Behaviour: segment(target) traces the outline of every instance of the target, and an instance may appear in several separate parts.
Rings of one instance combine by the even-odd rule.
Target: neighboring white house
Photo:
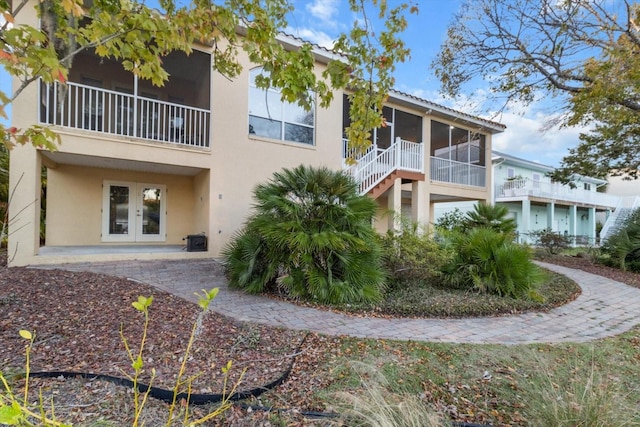
[[[508,208],[510,217],[516,219],[518,239],[521,242],[533,243],[532,232],[548,229],[574,238],[577,244],[596,244],[596,212],[605,212],[605,217],[619,205],[620,197],[598,192],[598,188],[606,185],[607,181],[601,179],[575,175],[571,185],[555,184],[548,175],[555,169],[549,166],[523,159],[502,152],[492,151],[493,188],[492,199],[495,204],[500,204]],[[472,209],[473,203],[456,203],[436,206],[434,216],[436,222],[447,211],[457,208],[464,212]]]

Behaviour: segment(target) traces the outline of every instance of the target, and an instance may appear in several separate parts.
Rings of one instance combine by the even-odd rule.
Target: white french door
[[[103,185],[102,234],[102,242],[157,242],[166,240],[166,188],[162,185],[126,182],[105,181]]]

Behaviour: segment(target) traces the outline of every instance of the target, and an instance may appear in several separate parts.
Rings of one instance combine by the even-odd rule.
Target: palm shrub
[[[607,239],[602,248],[602,253],[609,258],[609,264],[620,269],[640,272],[640,209],[636,209],[632,214],[618,231]]]
[[[230,286],[243,289],[251,293],[279,291],[289,295],[326,303],[376,302],[381,299],[385,278],[381,265],[381,248],[371,222],[376,210],[376,203],[368,197],[359,195],[357,185],[351,177],[325,167],[315,168],[302,165],[294,169],[285,169],[274,174],[269,182],[259,185],[254,189],[255,211],[224,251]]]
[[[531,261],[530,250],[526,247],[513,242],[509,234],[498,232],[492,229],[483,227],[478,227],[465,232],[451,232],[445,242],[455,252],[452,261],[445,266],[443,270],[444,276],[449,284],[453,286],[517,298],[540,298],[535,289],[543,278],[541,270]]]
[[[384,267],[389,277],[389,286],[400,286],[408,284],[438,284],[442,282],[442,269],[449,261],[451,257],[450,252],[443,248],[428,234],[419,228],[417,224],[402,223],[401,230],[395,232],[391,230],[381,237],[383,252],[382,258]]]
[[[462,227],[464,231],[479,227],[489,228],[502,233],[511,234],[515,232],[517,225],[513,218],[508,218],[508,208],[501,205],[494,205],[483,203],[474,204],[474,210],[467,213],[463,221]]]

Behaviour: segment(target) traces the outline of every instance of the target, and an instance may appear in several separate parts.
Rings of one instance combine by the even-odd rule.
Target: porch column
[[[388,229],[391,230],[396,231],[401,229],[402,208],[401,201],[401,184],[402,186],[401,178],[396,178],[392,187],[388,192],[388,209],[390,213],[388,220]]]
[[[433,225],[435,217],[435,203],[431,201],[431,199],[430,194],[427,198],[429,206],[429,211],[428,209],[429,215],[428,220],[430,225]]]
[[[531,203],[529,199],[524,199],[522,202],[522,226],[521,228],[526,235],[522,237],[522,241],[529,243],[530,239],[528,234],[531,230],[530,225],[531,227],[531,219],[530,221],[531,213]]]
[[[588,215],[589,233],[589,244],[594,246],[597,242],[596,229],[596,211],[595,207],[591,207],[593,208],[589,208]]]
[[[423,117],[422,122],[422,143],[423,165],[425,177],[426,182],[430,182],[431,178],[431,120],[427,117]],[[427,115],[431,113],[428,111]],[[431,215],[430,218],[434,218]],[[427,200],[429,203],[431,201]]]
[[[552,231],[556,231],[558,230],[554,230],[555,214],[555,202],[551,202],[547,204],[547,226],[546,224],[547,229],[548,229]]]
[[[419,231],[427,231],[428,227],[429,216],[428,211],[429,207],[425,195],[425,181],[412,181],[412,198],[411,202],[412,216],[412,221],[419,224],[423,228]]]
[[[10,227],[8,231],[8,261],[11,266],[27,265],[31,262],[31,258],[38,253],[40,242],[41,175],[41,162],[40,157],[36,149],[29,144],[24,146],[17,146],[11,151],[10,160],[10,187],[9,191],[10,197],[9,209]]]
[[[574,246],[576,245],[577,223],[577,205],[573,205],[569,207],[569,233],[571,241],[571,245]]]
[[[612,214],[613,210],[610,208],[609,208],[605,210],[605,218],[602,225],[606,225],[609,219]],[[600,241],[600,235],[597,236],[598,244],[599,244],[603,243]]]

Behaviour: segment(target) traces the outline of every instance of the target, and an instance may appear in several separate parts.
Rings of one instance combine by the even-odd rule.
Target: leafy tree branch
[[[554,97],[563,113],[559,124],[566,126],[580,125],[592,127],[592,132],[581,136],[579,145],[563,159],[563,167],[554,177],[565,182],[574,173],[604,177],[610,173],[637,176],[640,161],[636,153],[640,147],[639,133],[640,97],[640,29],[637,24],[640,17],[640,3],[628,0],[611,1],[549,0],[468,0],[449,28],[448,35],[437,58],[432,65],[445,93],[454,97],[473,86],[479,75],[490,88],[490,108],[496,110],[495,101],[503,101],[500,111],[509,103],[516,101],[526,105],[544,98]]]
[[[365,18],[355,20],[352,30],[338,37],[333,49],[336,56],[319,76],[315,72],[314,46],[303,41],[298,49],[287,49],[277,38],[287,26],[287,15],[294,9],[290,0],[227,0],[220,2],[197,0],[185,5],[174,0],[160,0],[160,11],[134,1],[95,0],[89,4],[79,0],[44,0],[32,3],[40,16],[41,28],[16,24],[16,18],[28,4],[26,0],[11,5],[7,0],[0,0],[0,6],[6,22],[0,31],[0,65],[20,83],[12,94],[0,93],[0,117],[7,117],[5,110],[25,88],[37,81],[66,83],[75,56],[83,51],[91,50],[100,57],[115,59],[138,78],[150,80],[154,85],[161,86],[170,78],[162,63],[162,58],[175,50],[189,54],[197,42],[212,47],[213,69],[230,79],[237,77],[242,70],[238,57],[243,51],[254,64],[264,66],[266,76],[256,82],[261,87],[279,87],[283,99],[309,109],[317,95],[320,106],[325,107],[332,101],[335,90],[349,89],[352,103],[350,137],[354,146],[367,146],[371,128],[382,125],[382,106],[393,83],[394,64],[408,59],[409,51],[399,36],[407,26],[406,13],[417,13],[417,7],[404,3],[390,9],[384,0],[349,0],[350,8],[356,15]],[[17,143],[37,142],[16,136],[29,134],[27,129],[6,128],[0,124],[0,139],[8,148]],[[367,17],[370,10],[374,10],[385,28],[373,30]],[[47,148],[55,149],[55,139],[48,138],[49,133],[39,132],[48,137],[37,141]],[[63,88],[58,98],[61,103],[67,94]]]

